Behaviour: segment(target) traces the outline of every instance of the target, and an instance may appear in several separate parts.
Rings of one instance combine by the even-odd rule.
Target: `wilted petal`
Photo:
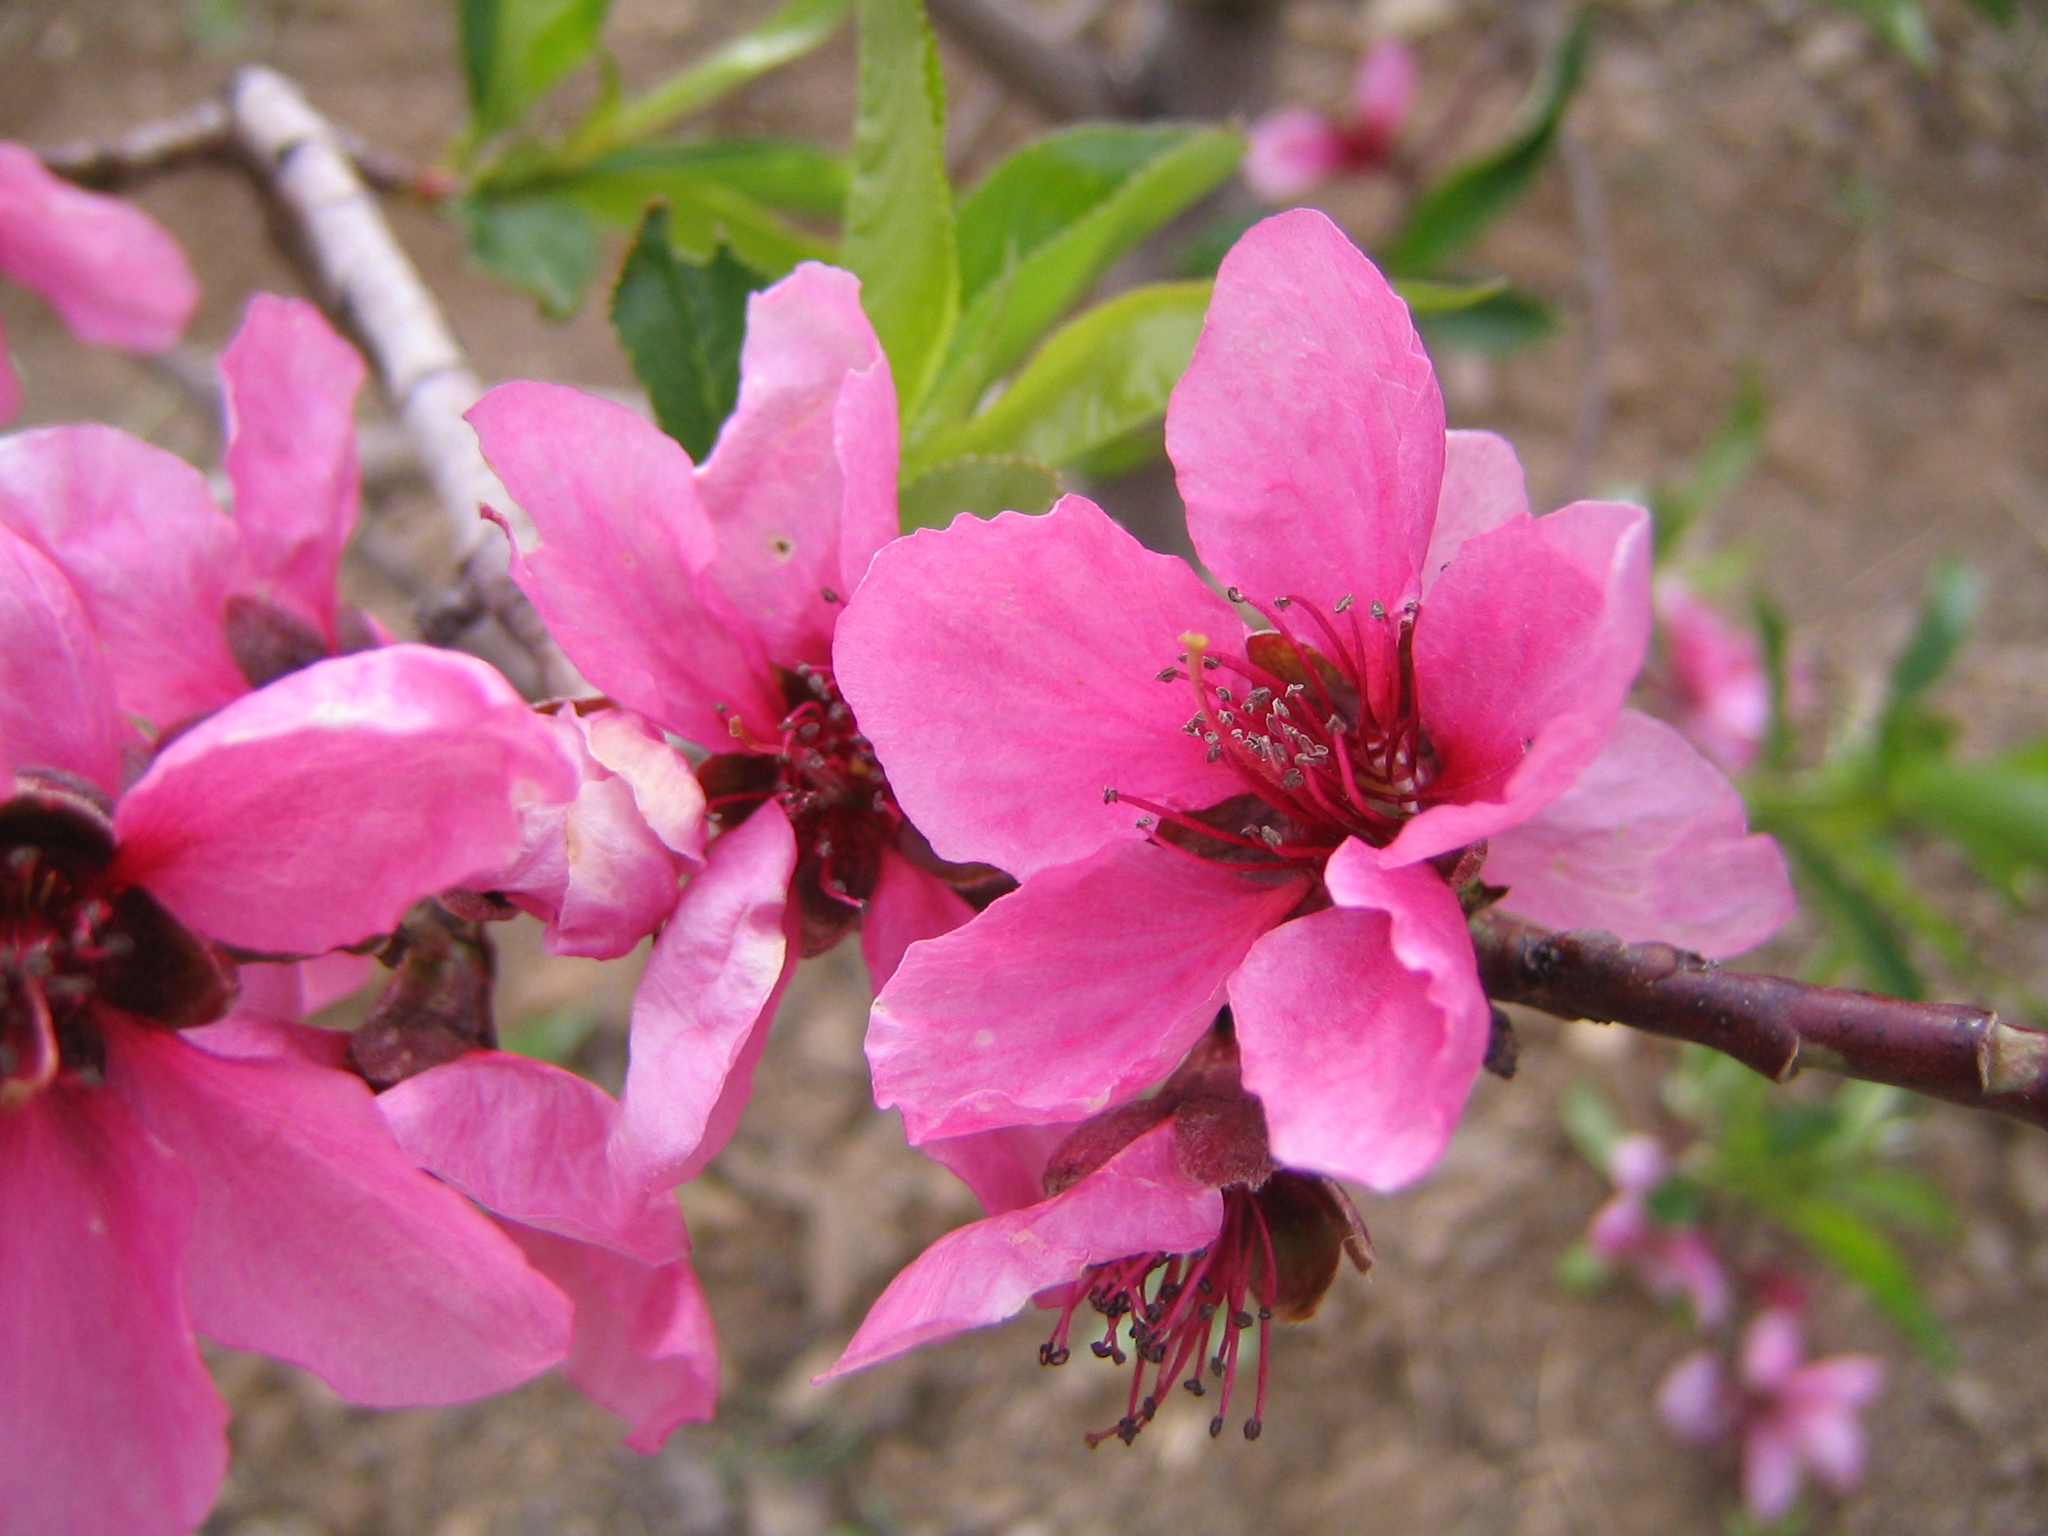
[[[645,1264],[610,1250],[509,1223],[506,1229],[536,1267],[564,1291],[576,1308],[570,1351],[562,1366],[565,1376],[596,1403],[628,1421],[627,1446],[652,1454],[679,1424],[711,1419],[719,1382],[716,1338],[708,1306],[686,1255],[659,1265]]]
[[[185,1252],[193,1201],[190,1178],[111,1092],[59,1085],[0,1115],[0,1298],[0,1415],[0,1521],[13,1531],[70,1536],[184,1536],[206,1518],[227,1465],[226,1412],[199,1357],[184,1299]]]
[[[75,335],[88,342],[147,353],[163,351],[176,341],[198,303],[201,290],[176,239],[141,210],[122,200],[76,187],[45,170],[35,153],[17,144],[0,143],[0,272],[45,296]]]
[[[759,632],[769,655],[784,665],[827,662],[839,608],[824,592],[849,597],[874,549],[895,532],[893,452],[878,451],[898,440],[893,392],[879,342],[859,303],[859,281],[850,272],[806,262],[781,282],[750,297],[738,402],[695,481],[718,539],[712,575]],[[848,570],[842,563],[842,512],[852,512],[865,536],[849,541],[859,563]],[[849,403],[844,398],[864,373],[886,387]],[[841,447],[864,455],[857,478],[848,476]],[[885,496],[876,496],[875,473],[886,456],[889,479]],[[842,445],[839,419],[843,403],[856,412]],[[876,524],[886,516],[888,528],[876,538]]]
[[[474,658],[408,644],[332,659],[291,674],[200,723],[166,748],[116,808],[117,877],[146,887],[185,923],[211,938],[257,951],[316,954],[390,929],[413,901],[503,866],[518,846],[520,801],[570,796],[574,772],[546,728],[498,673]]]
[[[631,409],[564,386],[517,381],[494,388],[467,413],[491,465],[540,532],[537,545],[514,553],[513,573],[570,659],[605,695],[716,751],[731,739],[723,704],[767,740],[784,713],[757,637],[705,573],[718,543],[698,496],[689,459],[680,446]]]
[[[1380,871],[1354,839],[1331,859],[1325,878],[1337,907],[1282,924],[1255,944],[1229,985],[1246,1088],[1264,1102],[1274,1161],[1391,1190],[1418,1177],[1441,1157],[1484,1056],[1490,1019],[1462,910],[1440,876],[1426,866]]]
[[[221,1344],[260,1351],[310,1368],[350,1401],[375,1406],[455,1402],[504,1390],[555,1364],[569,1347],[569,1304],[467,1200],[417,1168],[396,1144],[360,1078],[307,1063],[284,1042],[271,1057],[229,1058],[152,1027],[109,1022],[108,1079],[193,1176],[199,1196],[187,1263],[187,1288],[198,1329]]]
[[[1273,204],[1285,204],[1299,199],[1344,168],[1348,150],[1341,132],[1321,113],[1295,105],[1267,113],[1251,125],[1246,134],[1247,149],[1240,168],[1246,183],[1258,196]]]
[[[795,960],[786,930],[790,881],[796,858],[794,835],[779,805],[771,801],[712,844],[703,873],[692,879],[656,944],[634,999],[621,1127],[614,1156],[642,1187],[666,1187],[695,1175],[728,1140],[750,1092],[752,1075],[775,1006]]]
[[[552,1064],[502,1052],[477,1051],[412,1077],[379,1094],[376,1102],[401,1147],[412,1159],[501,1217],[581,1242],[601,1244],[654,1266],[684,1256],[687,1248],[680,1211],[666,1191],[650,1200],[644,1188],[621,1180],[608,1157],[618,1117],[618,1104],[596,1084]]]
[[[1422,573],[1422,589],[1425,596],[1468,539],[1501,525],[1528,517],[1529,509],[1524,472],[1511,443],[1494,433],[1455,429],[1446,433],[1445,465],[1437,513]]]
[[[1509,888],[1504,907],[1551,928],[1605,928],[1629,942],[1665,941],[1719,959],[1760,944],[1791,916],[1795,903],[1782,854],[1771,837],[1747,832],[1746,808],[1737,790],[1671,726],[1625,709],[1601,752],[1566,792],[1530,819],[1493,836],[1484,878]]]
[[[223,639],[224,606],[239,550],[233,525],[214,503],[199,472],[172,455],[105,426],[83,425],[44,429],[0,439],[0,523],[37,547],[71,582],[106,652],[121,707],[163,729],[222,705],[249,690]]]
[[[1408,823],[1387,851],[1388,863],[1413,862],[1478,841],[1527,819],[1571,786],[1607,739],[1642,660],[1648,632],[1648,518],[1640,508],[1583,501],[1538,519],[1513,519],[1466,541],[1425,602],[1414,633],[1415,672],[1424,730],[1441,765],[1430,794],[1438,801]]]
[[[1365,255],[1323,213],[1299,208],[1256,224],[1223,259],[1201,340],[1168,405],[1166,435],[1195,546],[1210,569],[1260,603],[1297,595],[1330,609],[1347,594],[1362,607],[1377,599],[1391,612],[1416,593],[1436,514],[1444,457],[1444,412],[1434,373],[1404,304]]]
[[[946,530],[922,530],[883,549],[840,623],[834,647],[835,676],[910,818],[945,860],[991,863],[1019,878],[1143,836],[1131,807],[1104,803],[1105,787],[1181,805],[1207,806],[1239,791],[1227,766],[1205,763],[1201,743],[1180,731],[1196,705],[1190,687],[1155,680],[1186,648],[1181,637],[1191,630],[1234,642],[1243,632],[1235,613],[1180,560],[1147,551],[1089,501],[1068,495],[1043,517],[1007,512],[986,520],[963,514]]]
[[[120,717],[104,659],[75,593],[60,572],[31,545],[0,526],[0,777],[26,767],[52,768],[79,775],[113,795],[120,790],[123,740],[131,734]]]
[[[359,355],[330,327],[315,305],[259,293],[251,301],[242,326],[221,357],[228,435],[224,466],[234,489],[234,514],[252,591],[311,622],[331,645],[335,643],[336,584],[342,552],[355,524],[360,483],[353,406],[366,372]]]
[[[891,847],[882,851],[879,881],[861,920],[861,946],[873,990],[878,992],[890,981],[910,944],[952,931],[973,918],[975,912],[948,883],[914,865]]]
[[[1181,1174],[1173,1153],[1172,1126],[1163,1125],[1137,1139],[1102,1166],[1057,1197],[962,1227],[935,1242],[891,1281],[824,1380],[849,1373],[958,1332],[1004,1321],[1047,1287],[1078,1279],[1087,1266],[1145,1252],[1187,1252],[1213,1241],[1222,1223],[1222,1196]]]
[[[1039,872],[961,929],[912,948],[874,1005],[867,1044],[877,1104],[900,1107],[913,1144],[1012,1124],[1077,1121],[1162,1079],[1213,1020],[1229,976],[1257,939],[1301,899],[1305,880],[1264,884],[1147,843],[1106,848],[1084,860]]]
[[[644,718],[629,710],[613,709],[577,716],[590,757],[630,786],[637,811],[657,837],[690,868],[700,868],[707,835],[704,794],[685,757],[665,740],[660,732]]]

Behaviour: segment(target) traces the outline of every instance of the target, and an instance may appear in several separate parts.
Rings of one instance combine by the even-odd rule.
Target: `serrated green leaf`
[[[994,170],[960,210],[963,312],[932,390],[909,435],[913,441],[954,424],[969,412],[990,384],[1009,371],[1121,256],[1232,173],[1244,150],[1242,136],[1223,129],[1093,126],[1072,129],[1027,147]]]
[[[462,0],[459,26],[472,121],[471,138],[478,141],[517,123],[541,97],[595,49],[609,0]]]
[[[714,103],[742,85],[811,51],[835,33],[847,14],[849,0],[792,0],[760,25],[725,42],[709,54],[621,106],[608,126],[609,144],[637,142]]]
[[[960,283],[953,198],[943,159],[944,89],[934,39],[920,0],[858,0],[859,64],[854,142],[841,259],[863,281],[863,303],[889,359],[903,420],[911,420],[935,372],[958,317]]]
[[[570,190],[581,204],[608,221],[634,226],[649,202],[694,194],[705,183],[725,188],[764,206],[814,218],[836,221],[843,204],[848,180],[845,158],[802,141],[746,138],[720,138],[641,145],[622,149],[566,171],[548,163],[516,173],[500,172],[479,179],[479,190],[500,195]]]
[[[1564,38],[1543,83],[1532,98],[1524,127],[1505,146],[1456,168],[1417,198],[1401,227],[1379,254],[1382,266],[1391,274],[1406,276],[1430,275],[1463,250],[1491,221],[1527,192],[1553,147],[1564,114],[1581,78],[1590,36],[1590,12],[1581,12]]]
[[[1049,338],[989,409],[921,448],[918,466],[964,455],[1022,455],[1059,468],[1081,460],[1158,418],[1191,356],[1206,311],[1211,284],[1198,282],[1151,285],[1130,290],[1080,315]]]
[[[524,198],[507,200],[465,199],[460,209],[473,259],[499,277],[533,295],[552,318],[563,318],[574,312],[600,258],[597,230],[588,214],[576,206],[549,198]]]
[[[1682,479],[1659,486],[1651,493],[1655,561],[1662,562],[1700,519],[1719,505],[1749,475],[1761,450],[1767,410],[1759,376],[1754,370],[1745,371],[1725,419]]]
[[[1417,325],[1431,346],[1454,346],[1489,354],[1499,354],[1523,348],[1543,339],[1556,327],[1555,313],[1541,300],[1521,290],[1506,288],[1461,308],[1417,314]]]
[[[698,260],[709,260],[720,244],[728,244],[746,264],[773,278],[784,275],[803,259],[832,260],[831,244],[806,233],[716,175],[697,176],[678,169],[657,179],[629,176],[620,181],[601,171],[576,172],[528,185],[545,187],[549,199],[574,206],[606,223],[635,228],[652,194],[670,208],[670,242],[678,251]]]
[[[1049,510],[1061,492],[1053,470],[1034,460],[1018,457],[962,457],[937,464],[903,487],[899,496],[899,517],[905,532],[921,527],[943,527],[962,511],[986,518],[1007,510],[1036,514]]]
[[[634,372],[648,391],[658,424],[700,464],[708,455],[737,398],[748,294],[766,282],[722,247],[707,264],[679,261],[668,240],[666,208],[649,208],[611,298],[611,319]]]
[[[1926,1300],[1911,1267],[1893,1242],[1866,1218],[1842,1203],[1820,1198],[1804,1198],[1772,1212],[1814,1250],[1866,1293],[1879,1310],[1935,1364],[1944,1366],[1954,1357],[1945,1332]]]

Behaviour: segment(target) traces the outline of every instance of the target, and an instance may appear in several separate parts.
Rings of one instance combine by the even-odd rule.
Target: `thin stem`
[[[1474,917],[1471,926],[1484,988],[1495,1000],[1523,1004],[1563,1018],[1616,1023],[1713,1048],[1782,1083],[1809,1066],[1898,1087],[2048,1128],[2048,1033],[2015,1026],[1988,1009],[1968,1005],[1918,1002],[1805,984],[1781,977],[1730,971],[1665,943],[1627,945],[1604,931],[1551,932],[1490,910]]]

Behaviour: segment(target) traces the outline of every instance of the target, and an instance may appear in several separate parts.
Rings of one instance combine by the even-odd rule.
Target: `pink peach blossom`
[[[1412,106],[1420,68],[1412,51],[1398,40],[1382,40],[1362,54],[1346,110],[1335,119],[1304,107],[1285,107],[1263,116],[1250,126],[1243,175],[1254,192],[1273,203],[1291,203],[1332,178],[1377,170],[1387,165],[1395,139]]]
[[[1804,1362],[1803,1330],[1798,1309],[1774,1304],[1759,1312],[1743,1336],[1733,1381],[1714,1352],[1703,1349],[1683,1358],[1666,1376],[1658,1394],[1658,1411],[1669,1429],[1684,1440],[1705,1444],[1736,1436],[1741,1442],[1743,1496],[1750,1513],[1760,1521],[1774,1521],[1792,1510],[1804,1475],[1810,1472],[1837,1491],[1847,1493],[1862,1476],[1865,1440],[1858,1415],[1884,1384],[1884,1363],[1873,1356],[1852,1354]]]
[[[1178,1384],[1198,1398],[1221,1388],[1210,1432],[1220,1434],[1229,1412],[1245,1338],[1256,1324],[1258,1365],[1245,1435],[1257,1439],[1265,1412],[1272,1321],[1300,1321],[1313,1314],[1347,1254],[1362,1272],[1372,1264],[1370,1241],[1348,1197],[1330,1182],[1273,1166],[1261,1106],[1243,1092],[1239,1052],[1229,1027],[1219,1022],[1154,1096],[1121,1104],[1072,1128],[1010,1127],[927,1144],[926,1151],[969,1183],[990,1215],[937,1241],[892,1281],[825,1378],[842,1375],[969,1328],[1002,1321],[1033,1297],[1061,1312],[1039,1357],[1048,1366],[1068,1360],[1076,1315],[1084,1302],[1107,1321],[1090,1350],[1120,1366],[1135,1360],[1125,1413],[1114,1428],[1088,1438],[1134,1440]]]
[[[1729,623],[1677,576],[1668,573],[1659,577],[1654,593],[1660,645],[1646,680],[1652,706],[1719,767],[1732,774],[1750,767],[1766,733],[1770,714],[1769,683],[1756,636]]]
[[[571,1349],[571,1303],[505,1235],[399,1149],[361,1078],[310,1059],[290,1026],[229,1009],[233,954],[314,955],[389,930],[415,899],[498,866],[518,843],[520,800],[566,793],[573,774],[511,687],[475,659],[403,645],[318,662],[231,702],[185,730],[128,783],[145,745],[117,702],[120,681],[80,594],[38,547],[0,525],[0,916],[0,1182],[10,1240],[0,1252],[0,1397],[11,1430],[0,1447],[0,1500],[22,1529],[175,1535],[203,1518],[225,1464],[224,1418],[192,1334],[306,1365],[351,1400],[378,1405],[451,1401],[497,1391],[542,1371]],[[70,524],[67,551],[101,576],[142,544],[105,525],[96,563],[91,528]],[[132,576],[140,600],[154,573]]]
[[[896,535],[897,419],[891,376],[850,274],[810,262],[750,301],[737,407],[703,466],[634,412],[571,389],[529,382],[497,387],[469,414],[488,458],[539,531],[539,542],[514,554],[513,572],[573,662],[611,702],[713,754],[697,768],[709,817],[721,830],[669,911],[648,889],[612,934],[662,929],[634,1006],[619,1147],[657,1185],[690,1177],[726,1140],[744,1102],[775,1002],[798,956],[823,952],[860,922],[870,969],[883,977],[909,943],[962,921],[969,911],[905,821],[833,677],[830,646],[842,609],[875,552]]]
[[[1714,1248],[1701,1231],[1691,1224],[1671,1225],[1659,1222],[1649,1208],[1649,1195],[1670,1175],[1670,1163],[1662,1145],[1650,1136],[1626,1136],[1610,1152],[1609,1173],[1618,1191],[1595,1215],[1588,1231],[1588,1244],[1603,1260],[1630,1265],[1656,1297],[1687,1295],[1696,1322],[1705,1328],[1717,1325],[1727,1316],[1731,1293],[1726,1273]]]
[[[106,426],[57,426],[0,439],[0,525],[27,542],[62,573],[92,627],[122,711],[142,721],[155,739],[314,659],[373,645],[383,638],[368,620],[337,602],[336,573],[357,514],[358,473],[352,403],[365,374],[360,358],[306,302],[258,294],[220,363],[228,412],[227,473],[235,494],[232,517],[215,505],[202,475],[181,459]]]
[[[1223,262],[1203,337],[1168,409],[1167,436],[1198,553],[1230,588],[1227,602],[1178,561],[1146,551],[1089,502],[1070,495],[1044,517],[963,518],[883,548],[837,631],[835,671],[904,808],[944,860],[995,865],[1023,882],[962,928],[911,947],[876,1002],[867,1046],[879,1103],[900,1107],[916,1144],[1022,1124],[1070,1124],[1130,1099],[1173,1069],[1227,1001],[1277,1164],[1390,1189],[1419,1176],[1441,1154],[1486,1047],[1489,1020],[1459,897],[1440,869],[1497,882],[1504,865],[1551,921],[1594,922],[1728,953],[1762,939],[1791,909],[1782,862],[1768,839],[1747,837],[1734,791],[1665,727],[1621,709],[1642,658],[1649,618],[1647,518],[1638,508],[1586,501],[1534,519],[1511,448],[1489,434],[1447,433],[1435,378],[1403,305],[1372,266],[1323,215],[1302,209],[1256,225]],[[1626,826],[1571,792],[1593,778],[1630,791]]]
[[[139,209],[121,200],[75,187],[48,172],[33,152],[18,144],[0,142],[0,272],[47,298],[74,335],[90,343],[145,353],[161,352],[175,343],[197,305],[200,290],[182,250],[170,235]],[[20,389],[0,339],[0,425],[12,419],[20,406]]]

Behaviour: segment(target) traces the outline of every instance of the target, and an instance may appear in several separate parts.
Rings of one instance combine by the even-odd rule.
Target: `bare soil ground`
[[[1080,1434],[1116,1419],[1122,1377],[1091,1362],[1042,1372],[1032,1320],[926,1351],[825,1392],[809,1386],[897,1263],[975,1208],[867,1105],[859,966],[845,954],[811,965],[785,1008],[739,1138],[684,1199],[725,1345],[725,1409],[648,1459],[619,1448],[615,1425],[556,1379],[465,1409],[364,1414],[288,1368],[222,1354],[216,1368],[236,1408],[234,1466],[212,1536],[819,1535],[857,1530],[963,1536],[1356,1531],[1595,1536],[1719,1531],[1729,1502],[1727,1468],[1670,1442],[1649,1411],[1652,1388],[1690,1336],[1633,1291],[1568,1296],[1552,1273],[1605,1191],[1558,1131],[1558,1095],[1584,1073],[1648,1115],[1665,1047],[1588,1026],[1529,1021],[1520,1077],[1482,1081],[1448,1160],[1417,1190],[1367,1206],[1382,1262],[1369,1282],[1342,1279],[1320,1318],[1281,1337],[1265,1437],[1211,1444],[1192,1404],[1168,1410],[1134,1447],[1086,1451]],[[2006,36],[1937,8],[1943,65],[1916,77],[1842,13],[1805,0],[1644,0],[1609,11],[1576,128],[1605,189],[1605,219],[1586,231],[1555,171],[1474,262],[1558,299],[1567,323],[1551,343],[1504,364],[1443,359],[1455,419],[1514,437],[1542,502],[1564,491],[1590,362],[1608,380],[1612,412],[1584,482],[1635,485],[1674,472],[1714,428],[1746,367],[1758,370],[1771,404],[1764,463],[1711,529],[1710,543],[1742,545],[1794,617],[1830,706],[1853,711],[1906,626],[1922,574],[1944,549],[1967,554],[1988,578],[1987,622],[1949,697],[1985,748],[2048,728],[2048,221],[2040,33]],[[1963,1360],[1947,1379],[1918,1364],[1860,1301],[1825,1288],[1814,1322],[1819,1346],[1885,1353],[1894,1379],[1871,1417],[1872,1468],[1853,1497],[1815,1505],[1815,1531],[1990,1536],[2048,1531],[2048,1138],[1938,1108],[1920,1123],[1918,1156],[1956,1203],[1958,1239],[1915,1252]],[[39,143],[109,131],[184,107],[253,56],[298,75],[320,106],[397,152],[431,160],[459,121],[450,6],[394,0],[245,0],[241,40],[214,52],[195,41],[192,9],[170,0],[16,0],[0,14],[0,134]],[[1512,110],[1542,16],[1482,0],[1296,1],[1282,76],[1287,95],[1334,102],[1357,40],[1389,26],[1419,38],[1428,73],[1425,124],[1477,59],[1479,128]],[[598,306],[557,327],[464,265],[453,230],[414,209],[393,218],[488,376],[627,383]],[[70,345],[34,300],[0,291],[0,313],[29,381],[28,421],[103,418],[202,459],[212,450],[204,417],[154,368]],[[209,295],[192,339],[217,348],[251,287],[293,288],[246,190],[227,173],[192,172],[141,194],[193,251]],[[603,1021],[583,1064],[614,1074],[631,967],[540,961],[529,934],[514,936],[505,1007],[513,1027],[579,1010]],[[844,38],[727,107],[720,126],[845,138],[852,54]],[[629,79],[648,78],[766,8],[620,0],[613,35]],[[963,160],[982,163],[1034,121],[966,58],[948,54]],[[1587,239],[1608,246],[1618,333],[1603,360],[1588,344]],[[1995,910],[1969,912],[2017,967],[2048,969],[2048,933]],[[1383,192],[1341,188],[1329,205],[1368,238],[1388,215]],[[403,551],[410,491],[379,497],[368,543]],[[362,596],[403,620],[402,594],[365,558],[350,573]]]

